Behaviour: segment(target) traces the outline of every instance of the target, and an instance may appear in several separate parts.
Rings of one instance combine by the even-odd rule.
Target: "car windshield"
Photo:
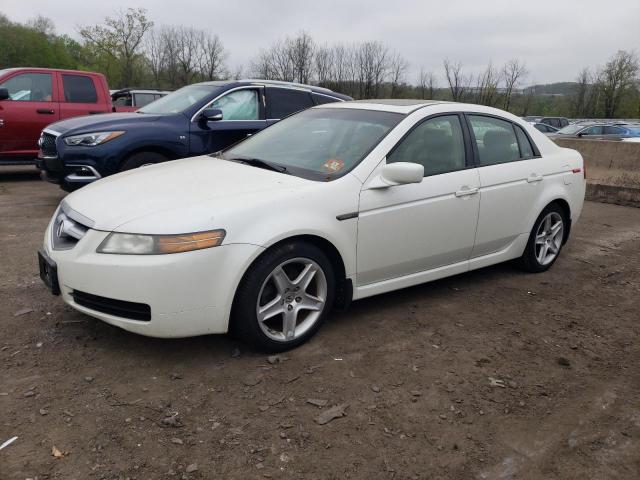
[[[557,131],[557,133],[562,134],[566,134],[570,135],[574,134],[578,132],[582,129],[585,128],[585,125],[581,125],[575,124],[573,125],[568,125]]]
[[[218,90],[218,87],[209,85],[193,85],[184,87],[157,100],[138,110],[139,113],[148,114],[169,114],[182,112]]]
[[[307,178],[321,180],[331,180],[343,175],[358,164],[405,115],[396,113],[355,109],[313,108],[289,117],[277,123],[224,152],[220,157],[229,160],[246,161],[255,164],[268,165],[277,170]]]

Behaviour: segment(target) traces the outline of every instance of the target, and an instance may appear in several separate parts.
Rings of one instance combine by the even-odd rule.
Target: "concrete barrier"
[[[586,198],[590,200],[640,207],[640,142],[593,140],[570,138],[553,139],[560,146],[574,149],[582,153],[587,169],[587,185]]]

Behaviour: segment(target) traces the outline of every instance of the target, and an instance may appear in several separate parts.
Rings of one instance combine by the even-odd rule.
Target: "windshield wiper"
[[[260,159],[255,158],[235,157],[227,159],[231,161],[235,161],[252,166],[269,170],[275,171],[281,173],[289,173],[286,167],[281,165],[274,164]]]

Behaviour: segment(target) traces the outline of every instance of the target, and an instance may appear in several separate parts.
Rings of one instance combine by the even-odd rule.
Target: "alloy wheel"
[[[545,266],[553,262],[559,253],[562,243],[564,231],[564,227],[562,218],[560,214],[556,212],[549,212],[540,223],[536,233],[535,242],[535,255],[537,260],[540,265]]]
[[[264,334],[273,340],[281,342],[288,342],[296,339],[305,334],[320,318],[324,310],[326,302],[328,289],[326,277],[321,267],[313,260],[306,258],[294,258],[281,263],[268,275],[263,283],[259,293],[256,308],[256,314],[259,325]]]

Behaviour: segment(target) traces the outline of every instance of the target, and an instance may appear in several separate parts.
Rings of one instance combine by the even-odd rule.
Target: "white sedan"
[[[262,350],[279,351],[301,344],[316,332],[333,306],[514,259],[529,272],[541,272],[553,266],[582,208],[585,190],[584,164],[579,152],[559,147],[523,120],[508,113],[483,106],[441,102],[379,100],[322,105],[291,116],[216,156],[204,156],[136,169],[98,181],[64,198],[49,224],[39,256],[41,278],[73,308],[131,332],[158,337],[181,337],[233,331]]]

